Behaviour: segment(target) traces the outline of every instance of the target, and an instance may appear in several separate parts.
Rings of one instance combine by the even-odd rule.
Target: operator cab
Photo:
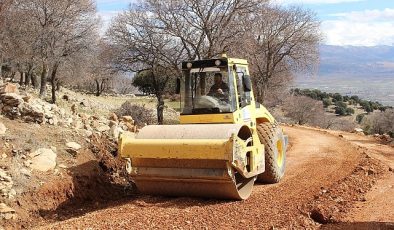
[[[182,63],[182,67],[184,76],[181,80],[182,95],[183,99],[181,105],[181,110],[183,115],[200,114],[207,114],[230,113],[234,112],[236,109],[236,101],[233,78],[229,72],[228,64],[226,59],[213,59],[211,60],[202,60]]]
[[[207,114],[212,114],[233,113],[238,109],[247,105],[247,94],[250,98],[250,81],[249,84],[249,89],[245,89],[245,79],[250,80],[247,72],[246,67],[238,66],[231,64],[229,66],[229,59],[225,58],[221,58],[219,59],[215,59],[191,61],[182,63],[183,76],[180,80],[181,104],[181,114],[184,115]]]

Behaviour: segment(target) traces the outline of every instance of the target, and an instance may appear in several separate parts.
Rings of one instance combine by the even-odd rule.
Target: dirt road
[[[328,132],[299,127],[286,127],[285,131],[289,136],[290,144],[287,156],[287,169],[285,178],[281,183],[273,185],[256,184],[251,197],[245,201],[227,201],[187,198],[171,198],[136,195],[117,202],[111,203],[109,208],[94,211],[62,221],[44,224],[40,229],[68,229],[72,228],[91,229],[189,229],[193,228],[222,229],[308,228],[321,228],[321,223],[341,221],[354,221],[349,216],[357,205],[357,200],[364,200],[367,193],[381,177],[386,178],[390,172],[377,161],[363,153],[369,149],[352,144],[350,140]],[[393,225],[376,223],[384,229]],[[393,219],[385,219],[384,222],[394,222]],[[379,220],[367,219],[372,222]]]

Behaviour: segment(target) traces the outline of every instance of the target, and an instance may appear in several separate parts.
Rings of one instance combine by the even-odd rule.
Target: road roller
[[[286,151],[288,139],[274,118],[263,105],[256,102],[253,92],[252,82],[249,72],[247,60],[222,56],[222,57],[205,60],[186,61],[182,63],[183,76],[177,80],[177,90],[181,97],[180,106],[180,122],[176,125],[149,125],[144,127],[133,137],[122,135],[119,141],[119,148],[120,156],[127,159],[130,163],[130,174],[138,190],[143,194],[182,197],[200,197],[218,199],[241,200],[247,199],[251,193],[255,182],[262,183],[277,183],[283,178],[286,164]]]

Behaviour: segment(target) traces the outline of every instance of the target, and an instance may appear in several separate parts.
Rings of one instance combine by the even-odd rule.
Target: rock
[[[111,120],[109,122],[109,127],[117,126],[118,124],[118,122]]]
[[[127,128],[128,131],[132,132],[136,132],[137,128],[136,126],[132,125],[132,123],[126,122],[125,123],[125,124]]]
[[[85,135],[90,138],[93,134],[94,133],[90,130],[86,130]]]
[[[116,125],[115,125],[113,126],[112,126],[109,132],[110,132],[110,136],[116,140],[118,140],[119,136],[122,131],[120,127]]]
[[[24,96],[22,99],[25,101],[23,102],[29,103],[31,98],[31,96]]]
[[[11,189],[8,194],[8,196],[11,200],[12,199],[17,195],[17,192],[13,189]]]
[[[4,124],[0,122],[0,135],[4,135],[5,134],[7,129],[5,125]]]
[[[367,172],[368,175],[372,175],[376,173],[377,172],[373,169],[369,169]]]
[[[84,125],[81,120],[77,119],[73,119],[73,121],[71,125],[76,129],[83,129]]]
[[[73,115],[77,114],[77,105],[76,104],[72,104],[71,109]]]
[[[50,149],[45,148],[41,148],[39,149],[33,153],[34,157],[31,159],[32,163],[30,166],[32,169],[45,172],[54,169],[56,166],[56,162],[57,154]]]
[[[363,132],[363,129],[359,128],[355,128],[354,131],[354,132],[359,133]]]
[[[63,95],[62,98],[63,100],[68,101],[70,100],[68,99],[70,99],[68,95]]]
[[[134,124],[134,121],[132,117],[130,116],[122,116],[122,120],[126,122],[130,122],[130,123]]]
[[[31,167],[29,166],[33,163],[32,162],[31,160],[26,160],[25,162],[24,160],[24,164],[23,162],[24,166],[29,167]]]
[[[22,168],[22,170],[21,168],[19,172],[21,173],[21,174],[26,176],[27,177],[31,177],[31,173],[30,170],[29,170],[26,168]]]
[[[114,113],[112,113],[109,118],[109,120],[113,121],[118,122],[118,116]]]
[[[69,167],[63,164],[61,164],[57,166],[60,168],[65,169],[66,169]]]
[[[21,105],[20,109],[21,115],[26,122],[33,122],[41,124],[42,123],[45,121],[45,117],[44,110],[37,104],[29,104],[25,103]]]
[[[4,105],[6,105],[10,107],[17,107],[21,104],[24,103],[23,98],[19,95],[15,93],[5,93],[0,95],[0,99]],[[5,108],[4,106],[3,111]]]
[[[19,91],[16,85],[11,83],[7,83],[1,86],[0,87],[0,94],[10,93],[14,93],[19,94]]]
[[[4,203],[0,203],[0,215],[1,219],[7,219],[5,220],[15,219],[16,217],[16,211],[8,206]]]
[[[110,127],[107,125],[104,125],[97,127],[97,131],[101,132],[105,132],[110,130]]]
[[[323,209],[320,207],[316,207],[311,211],[310,216],[314,221],[319,223],[322,224],[327,224],[329,221],[331,217],[327,212],[327,211]]]
[[[381,140],[385,142],[390,142],[391,140],[391,139],[390,135],[386,134],[384,134],[381,136]]]
[[[12,178],[11,177],[7,175],[6,171],[5,171],[2,169],[0,169],[0,181],[11,182],[12,182]]]
[[[72,149],[77,150],[81,149],[83,147],[81,145],[75,142],[70,142],[66,143],[66,145],[67,147]]]
[[[345,137],[341,134],[338,136],[341,138]]]

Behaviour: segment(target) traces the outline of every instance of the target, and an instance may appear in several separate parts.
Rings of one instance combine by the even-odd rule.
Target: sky
[[[323,33],[324,39],[323,43],[329,45],[352,46],[370,46],[385,45],[394,46],[394,0],[275,0],[277,4],[288,5],[297,5],[315,12],[317,17],[321,22],[321,29]],[[122,10],[127,9],[132,0],[97,0],[97,6],[99,14],[103,21],[103,28],[107,27],[112,17]]]

